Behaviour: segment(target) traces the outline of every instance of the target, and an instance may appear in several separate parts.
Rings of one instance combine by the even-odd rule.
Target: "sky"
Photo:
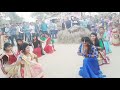
[[[30,16],[32,13],[33,12],[16,12],[19,16],[24,18],[25,21],[30,22],[34,22],[36,20]],[[94,15],[92,16],[99,14],[96,12],[92,12],[91,15]],[[88,15],[90,14],[86,12],[86,15]]]
[[[34,22],[36,20],[30,16],[32,13],[33,12],[16,12],[19,16],[24,18],[25,21],[30,22]]]

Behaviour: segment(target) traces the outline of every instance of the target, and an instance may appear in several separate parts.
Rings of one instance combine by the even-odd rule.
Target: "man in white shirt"
[[[11,37],[10,32],[10,25],[8,23],[5,28],[5,33],[7,37],[8,40],[6,41],[10,42],[10,35]]]
[[[34,34],[35,36],[35,27],[33,22],[31,22],[29,27],[31,35],[31,39],[32,41]]]
[[[21,36],[19,35],[20,31],[20,27],[18,23],[16,25],[17,32],[16,30],[17,37]]]
[[[19,37],[19,38],[23,40],[24,38],[24,34],[22,28],[22,23],[19,23],[18,25]]]

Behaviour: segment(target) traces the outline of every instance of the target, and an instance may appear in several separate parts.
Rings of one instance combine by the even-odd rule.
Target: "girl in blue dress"
[[[84,58],[83,63],[83,67],[80,67],[79,75],[83,77],[84,78],[102,78],[106,76],[101,74],[103,73],[100,71],[100,69],[97,58],[98,56],[98,51],[97,50],[90,40],[89,37],[83,37],[81,41],[82,41],[82,42],[79,48],[78,55],[85,57]]]

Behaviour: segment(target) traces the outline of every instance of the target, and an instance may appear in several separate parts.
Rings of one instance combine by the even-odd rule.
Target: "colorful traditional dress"
[[[5,66],[5,69],[7,77],[14,78],[42,78],[43,76],[43,72],[40,64],[35,61],[34,59],[38,57],[34,54],[32,53],[29,54],[29,56],[27,56],[21,53],[19,57],[18,56],[18,60],[14,63],[10,65]]]
[[[112,49],[111,51],[109,40],[106,32],[105,31],[102,38],[106,52],[106,54],[108,54],[112,52]]]
[[[53,39],[50,41],[52,42],[53,50],[56,51],[54,46],[55,40]]]
[[[118,29],[116,28],[117,29],[113,29],[112,32],[112,45],[116,46],[120,46],[120,37]]]
[[[94,47],[96,46],[92,46],[91,49],[93,51],[89,52],[88,56],[87,58],[85,54],[83,53],[86,53],[82,50],[83,48],[82,44],[81,44],[79,49],[79,53],[83,54],[81,55],[84,56],[83,65],[83,67],[80,67],[79,75],[83,77],[84,78],[102,78],[106,76],[102,75],[102,72],[100,70],[97,58],[98,56],[98,52],[96,48]],[[94,57],[91,56],[94,55]]]
[[[17,52],[16,56],[19,56],[22,50],[22,45],[17,45]]]
[[[29,53],[29,56],[27,56],[23,54],[20,55],[18,59],[19,60],[21,60],[22,61],[21,66],[21,70],[20,73],[21,71],[21,76],[19,77],[28,78],[42,78],[43,76],[43,71],[41,65],[37,62],[34,60],[38,57],[34,54],[32,53]]]
[[[44,37],[39,38],[43,41],[45,41],[47,39]]]
[[[99,48],[100,46],[102,50],[98,50],[98,61],[99,65],[108,64],[110,59],[109,58],[106,54],[105,48],[103,42],[101,38],[99,41]]]
[[[7,74],[6,74],[8,78],[9,76],[9,79],[12,75],[13,72],[14,74],[14,70],[12,71],[13,66],[14,67],[14,63],[17,61],[17,57],[13,54],[14,55],[8,55],[5,53],[4,52],[2,58],[1,63],[2,67],[1,68],[3,72],[3,73],[7,73]],[[8,72],[9,71],[10,71],[9,74],[8,76]],[[14,68],[14,69],[15,69],[16,68]]]
[[[36,42],[33,41],[33,44],[34,48],[33,53],[37,55],[38,57],[38,58],[42,56],[42,49],[41,51],[42,43],[38,40],[34,41]]]
[[[44,50],[46,53],[53,53],[54,52],[54,48],[52,44],[51,39],[52,38],[48,37],[46,43]]]

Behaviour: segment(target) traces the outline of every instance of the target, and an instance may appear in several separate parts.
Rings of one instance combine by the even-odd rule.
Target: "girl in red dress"
[[[45,34],[46,40],[46,44],[44,50],[46,53],[53,53],[54,51],[54,47],[53,47],[51,39],[49,34]]]
[[[33,41],[33,49],[34,47],[33,53],[37,55],[38,58],[42,56],[42,41],[38,40],[38,37],[36,36],[34,36]]]

